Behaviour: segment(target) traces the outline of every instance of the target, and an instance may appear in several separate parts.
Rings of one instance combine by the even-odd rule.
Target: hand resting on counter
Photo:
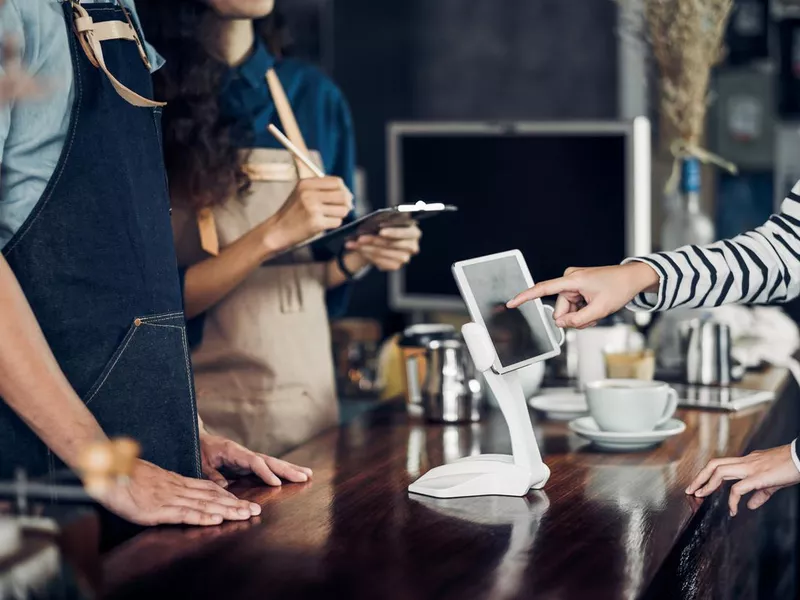
[[[714,458],[696,477],[686,490],[687,494],[702,498],[708,496],[720,487],[725,480],[739,480],[731,488],[729,499],[729,508],[731,516],[736,516],[741,496],[754,492],[747,502],[748,509],[754,510],[765,504],[775,492],[781,489],[800,482],[800,472],[794,463],[792,444],[782,446],[764,451],[755,451],[743,457]]]
[[[305,482],[312,476],[311,470],[277,459],[255,453],[230,440],[210,434],[201,428],[200,438],[203,475],[210,480],[188,478],[165,470],[147,461],[137,460],[126,485],[114,486],[95,498],[111,511],[131,522],[141,525],[179,524],[207,526],[219,525],[224,521],[244,521],[262,513],[259,505],[237,497],[225,489],[229,483],[218,469],[225,468],[242,475],[255,474],[268,485],[279,486],[282,479],[292,482]]]
[[[312,477],[311,469],[298,466],[276,458],[254,452],[233,441],[201,430],[200,439],[203,475],[220,487],[225,489],[229,483],[219,470],[223,468],[242,476],[253,474],[258,477],[266,484],[272,486],[282,486],[282,479],[294,483],[304,483]]]
[[[176,524],[199,525],[207,526],[220,524],[224,520],[246,520],[261,513],[261,507],[257,504],[239,499],[213,482],[184,477],[165,470],[144,460],[137,460],[126,485],[113,486],[95,498],[111,511],[131,522],[141,525]]]

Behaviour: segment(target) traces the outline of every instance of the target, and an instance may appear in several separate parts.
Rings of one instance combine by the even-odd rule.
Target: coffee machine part
[[[408,327],[404,332],[398,343],[401,352],[404,365],[406,403],[409,414],[415,416],[422,416],[423,412],[422,399],[422,387],[426,377],[426,355],[428,344],[433,341],[453,340],[458,339],[458,334],[453,326],[442,324],[419,324]]]
[[[422,398],[423,413],[427,421],[451,423],[475,422],[480,419],[481,403],[483,399],[482,387],[473,364],[463,342],[457,339],[450,340],[433,340],[428,343],[426,350],[426,374],[421,394]]]
[[[400,347],[413,347],[424,348],[431,340],[456,339],[460,336],[452,325],[444,324],[418,324],[407,327],[404,331],[399,343]]]

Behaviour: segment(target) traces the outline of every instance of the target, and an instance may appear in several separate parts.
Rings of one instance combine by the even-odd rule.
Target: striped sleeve
[[[765,304],[786,302],[800,295],[800,181],[782,203],[780,214],[772,216],[764,225],[729,240],[723,240],[707,246],[687,246],[671,252],[661,252],[645,256],[626,259],[623,264],[635,261],[647,263],[657,272],[660,281],[658,292],[639,294],[628,306],[630,310],[651,312],[682,307],[688,308],[713,307],[731,303]]]

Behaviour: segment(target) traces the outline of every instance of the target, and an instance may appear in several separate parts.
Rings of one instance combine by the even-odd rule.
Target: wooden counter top
[[[186,598],[452,598],[456,599],[533,597],[558,599],[662,597],[706,598],[711,585],[715,598],[747,598],[755,589],[761,597],[778,597],[794,586],[792,549],[796,540],[797,490],[781,490],[760,512],[742,511],[735,520],[727,517],[727,490],[702,502],[686,497],[683,491],[697,471],[715,456],[737,454],[790,441],[800,431],[797,390],[784,371],[774,370],[748,379],[746,386],[775,390],[778,400],[737,413],[679,411],[688,429],[653,451],[625,454],[601,453],[568,431],[564,423],[536,422],[537,435],[552,476],[544,491],[521,498],[480,498],[437,501],[407,494],[407,484],[432,467],[475,452],[511,452],[503,417],[493,412],[481,424],[458,426],[428,425],[409,420],[402,406],[385,406],[340,429],[329,431],[288,455],[287,460],[314,468],[314,482],[271,489],[248,482],[237,483],[232,490],[264,506],[262,517],[247,523],[233,523],[210,529],[158,529],[145,532],[107,555],[104,571],[109,598],[143,598],[178,590]],[[762,575],[759,555],[770,547],[769,575]],[[765,527],[786,539],[766,539]]]

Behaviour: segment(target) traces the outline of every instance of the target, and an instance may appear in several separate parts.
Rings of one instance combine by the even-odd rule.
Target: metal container
[[[454,340],[459,338],[455,328],[449,325],[433,324],[420,324],[409,327],[405,330],[398,344],[402,352],[404,366],[407,410],[411,416],[423,416],[423,403],[422,392],[427,372],[427,348],[429,343],[436,340]]]
[[[733,362],[731,356],[731,333],[728,325],[711,321],[693,320],[681,324],[681,336],[686,359],[685,373],[687,382],[691,384],[710,385],[727,385],[731,383]]]
[[[483,390],[468,352],[463,342],[457,339],[450,340],[432,340],[427,344],[426,353],[427,368],[421,395],[424,416],[428,421],[449,423],[474,422],[480,420]]]

